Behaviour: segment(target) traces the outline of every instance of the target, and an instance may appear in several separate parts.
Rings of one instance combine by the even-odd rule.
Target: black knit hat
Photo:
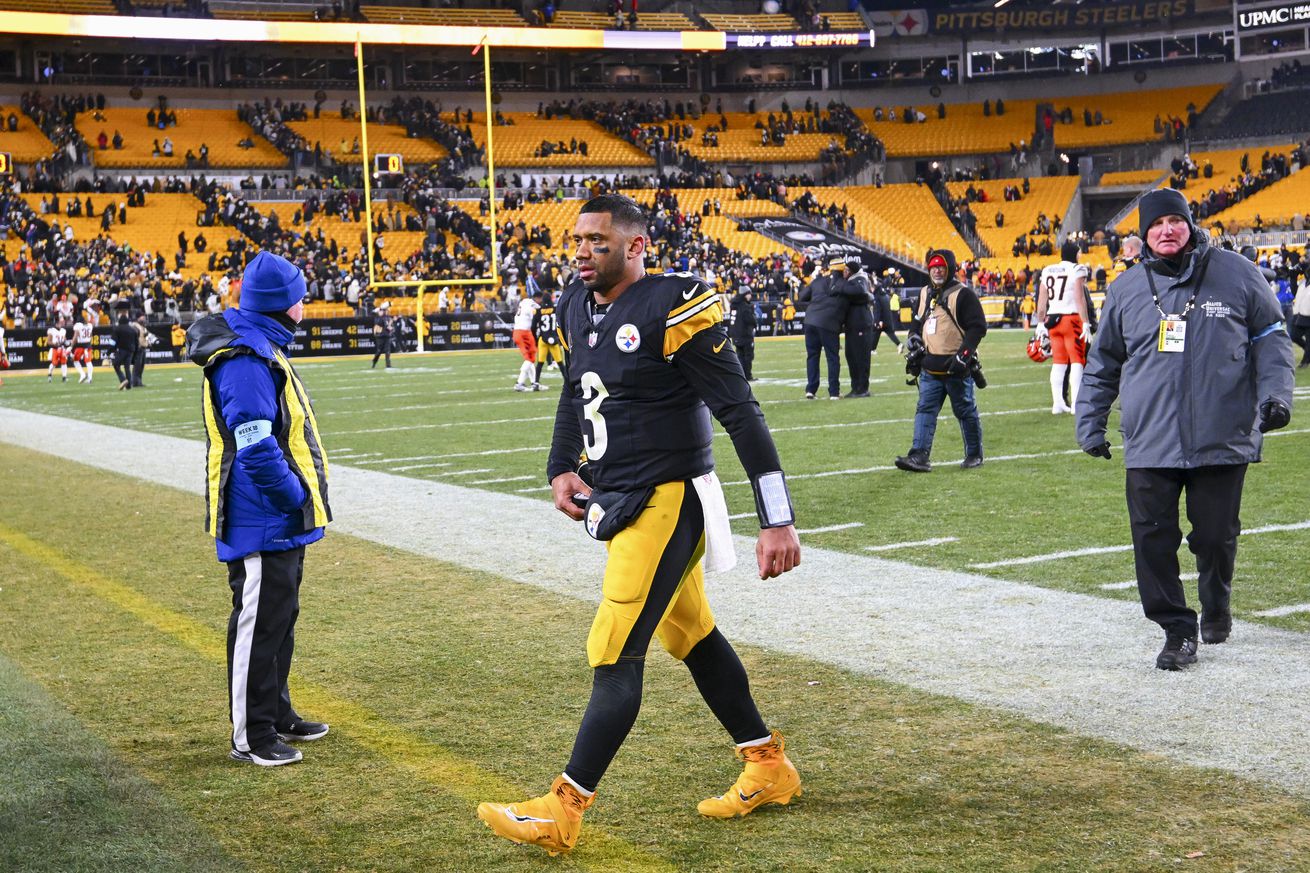
[[[1139,204],[1139,231],[1142,238],[1146,238],[1148,229],[1154,221],[1164,215],[1175,214],[1182,216],[1190,225],[1192,221],[1190,209],[1186,198],[1177,190],[1166,188],[1152,191],[1143,196]]]

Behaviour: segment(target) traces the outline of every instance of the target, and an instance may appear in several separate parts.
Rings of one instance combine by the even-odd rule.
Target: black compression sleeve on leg
[[[575,741],[566,774],[585,790],[594,791],[634,723],[640,708],[644,667],[644,659],[624,658],[614,664],[595,667],[592,693]]]
[[[716,627],[690,651],[684,660],[702,696],[713,713],[738,744],[766,737],[769,733],[751,695],[746,671],[734,649]]]

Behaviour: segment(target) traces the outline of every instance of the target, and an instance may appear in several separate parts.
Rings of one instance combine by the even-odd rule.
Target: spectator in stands
[[[1210,645],[1225,642],[1231,630],[1230,593],[1240,523],[1238,513],[1247,465],[1260,460],[1262,434],[1290,423],[1293,382],[1291,343],[1283,327],[1282,314],[1260,271],[1238,253],[1212,249],[1208,235],[1193,224],[1184,196],[1165,188],[1148,193],[1139,204],[1140,228],[1147,245],[1146,264],[1120,277],[1107,302],[1076,405],[1078,443],[1089,455],[1111,458],[1105,432],[1111,404],[1118,398],[1124,422],[1124,462],[1127,469],[1127,496],[1139,591],[1146,616],[1164,629],[1167,640],[1156,660],[1156,668],[1175,671],[1197,660],[1197,614],[1186,603],[1176,555],[1182,536],[1178,523],[1178,500],[1185,491],[1190,547],[1197,559],[1201,638]],[[1196,307],[1211,317],[1186,317]],[[1234,358],[1233,348],[1246,350]]]

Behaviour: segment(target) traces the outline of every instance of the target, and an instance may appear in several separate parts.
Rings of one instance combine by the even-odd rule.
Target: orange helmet
[[[1030,339],[1027,345],[1027,354],[1030,359],[1036,362],[1041,363],[1047,361],[1051,355],[1051,347],[1049,337],[1033,335]]]

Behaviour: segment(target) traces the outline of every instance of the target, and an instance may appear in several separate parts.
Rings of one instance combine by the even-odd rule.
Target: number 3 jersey
[[[610,305],[601,307],[579,281],[565,291],[557,307],[559,333],[565,353],[564,379],[548,470],[548,479],[576,467],[580,455],[585,453],[596,487],[608,490],[629,490],[698,476],[713,470],[711,411],[725,425],[748,473],[753,476],[781,469],[772,439],[728,338],[718,295],[704,282],[688,273],[646,277],[632,284]]]

